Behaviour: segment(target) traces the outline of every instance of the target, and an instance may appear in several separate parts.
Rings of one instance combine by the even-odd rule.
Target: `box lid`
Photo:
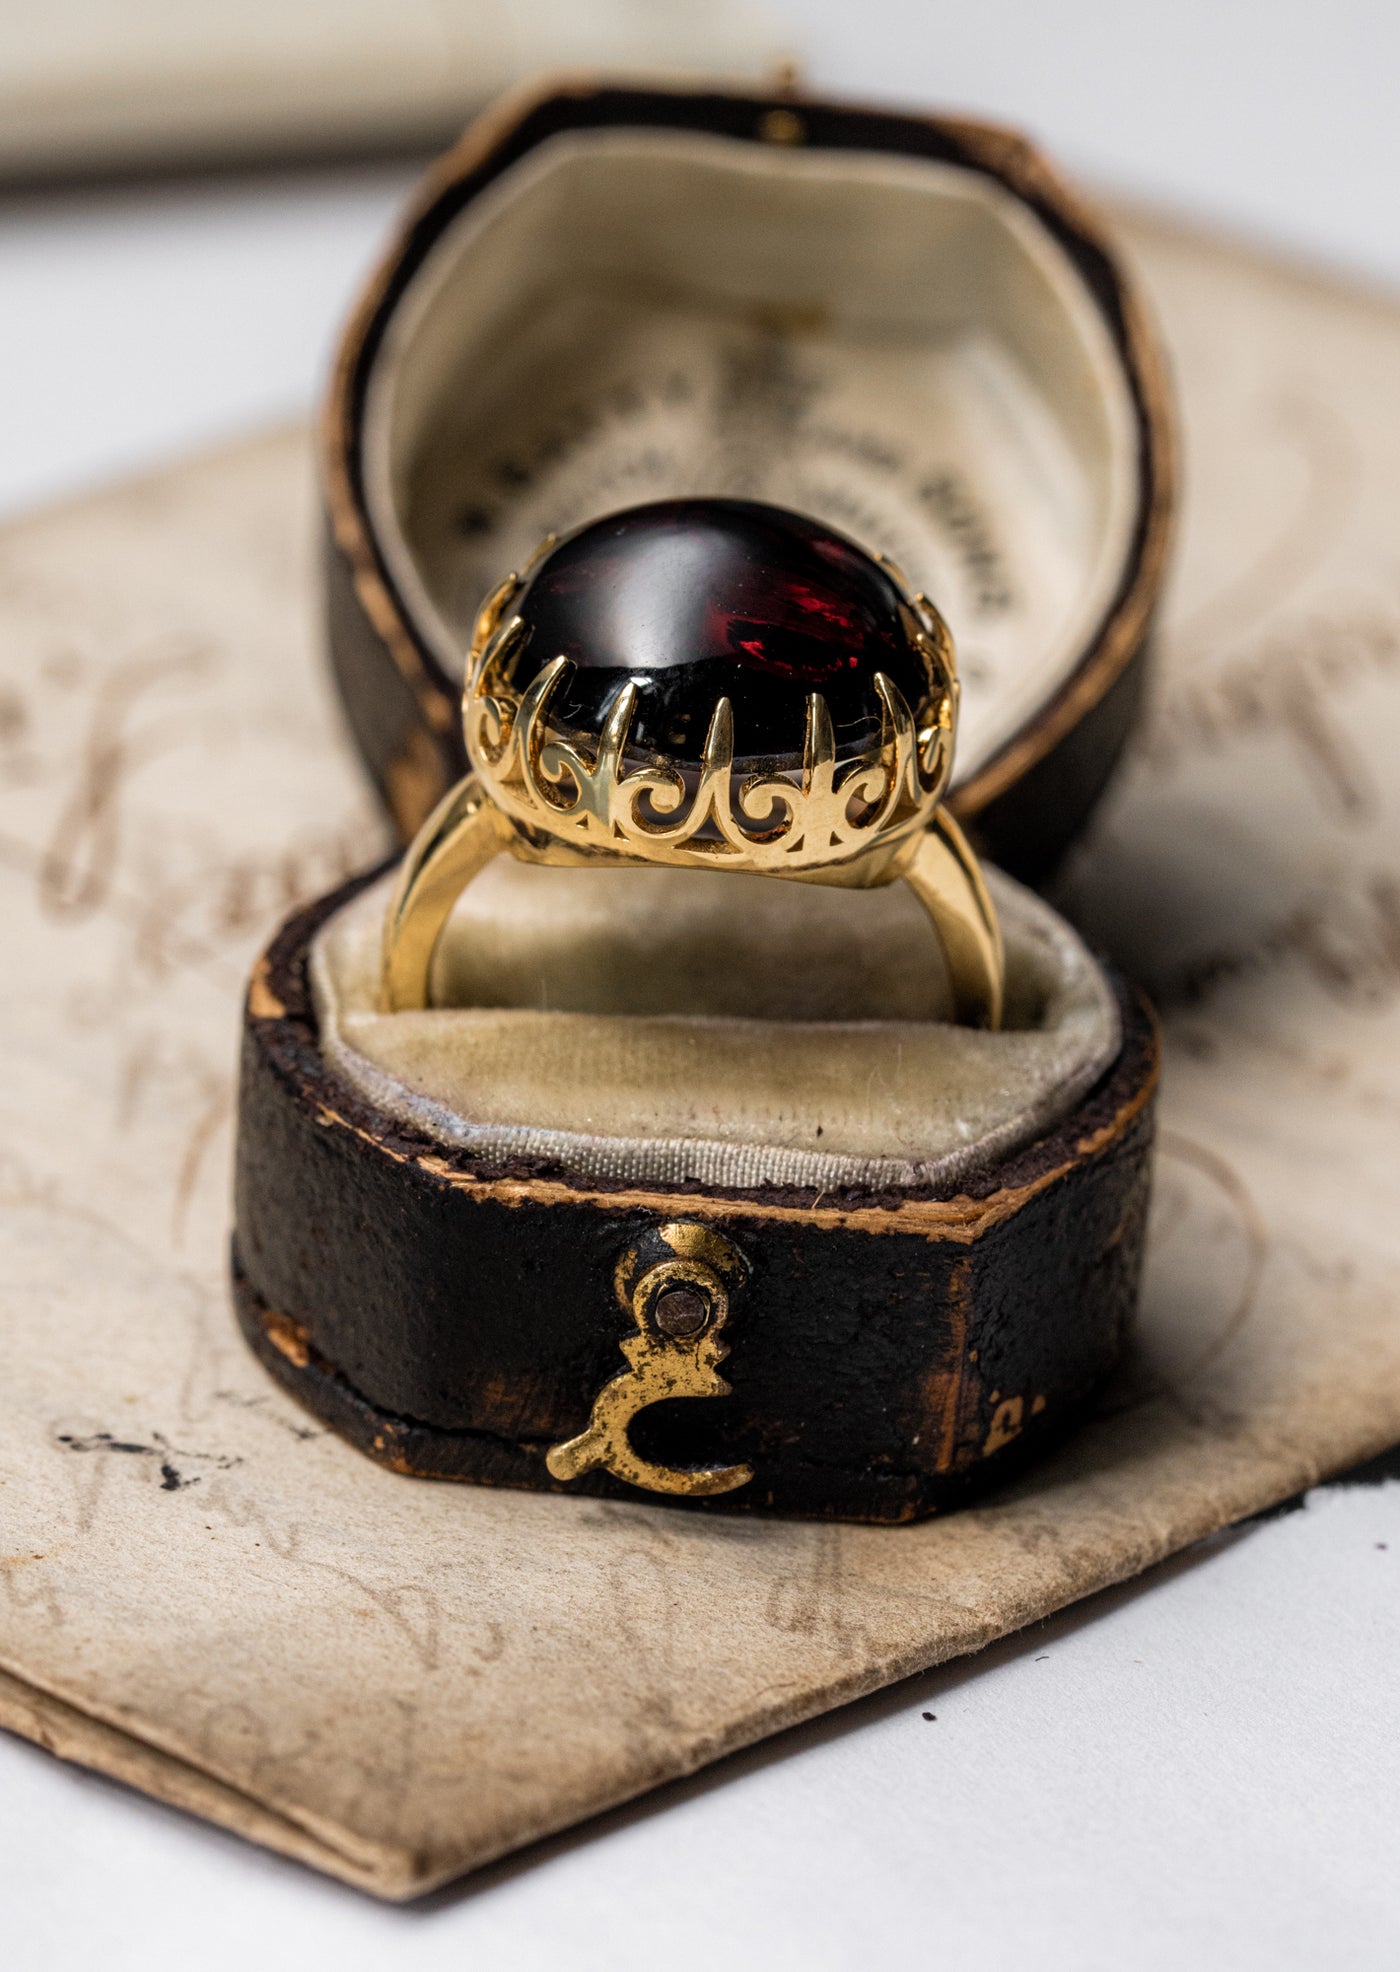
[[[468,629],[483,595],[545,535],[639,500],[690,491],[759,497],[808,511],[900,562],[951,621],[965,693],[952,805],[994,859],[1032,880],[1047,873],[1101,793],[1134,720],[1171,524],[1173,446],[1161,357],[1135,290],[1098,224],[1023,137],[978,123],[716,89],[621,87],[593,80],[548,83],[498,104],[432,170],[343,336],[324,419],[328,623],[333,664],[356,740],[401,832],[408,835],[466,764],[457,703]]]

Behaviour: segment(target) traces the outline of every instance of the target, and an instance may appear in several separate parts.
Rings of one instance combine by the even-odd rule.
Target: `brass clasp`
[[[635,1322],[637,1332],[619,1343],[630,1367],[611,1378],[597,1394],[587,1427],[580,1435],[551,1447],[545,1462],[553,1478],[569,1481],[599,1467],[642,1489],[678,1495],[703,1496],[728,1492],[748,1483],[754,1475],[749,1464],[688,1469],[664,1466],[640,1457],[631,1444],[628,1427],[639,1411],[664,1399],[726,1395],[731,1387],[716,1367],[729,1351],[722,1333],[730,1312],[732,1295],[747,1277],[748,1265],[740,1250],[710,1228],[692,1221],[666,1224],[621,1257],[614,1277],[618,1300]]]

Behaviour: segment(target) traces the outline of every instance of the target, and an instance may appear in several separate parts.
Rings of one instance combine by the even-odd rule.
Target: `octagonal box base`
[[[361,880],[288,923],[257,969],[247,1006],[240,1106],[234,1270],[239,1320],[271,1372],[326,1423],[383,1464],[421,1476],[659,1501],[664,1497],[598,1469],[561,1483],[545,1464],[550,1448],[583,1432],[600,1389],[626,1368],[620,1346],[635,1331],[615,1288],[622,1258],[677,1222],[718,1233],[744,1261],[723,1367],[732,1394],[651,1404],[631,1422],[638,1455],[677,1470],[747,1463],[753,1479],[722,1495],[678,1504],[901,1523],[965,1501],[1043,1451],[1080,1415],[1116,1362],[1137,1296],[1158,1054],[1154,1020],[1141,997],[1083,957],[1074,962],[1111,1010],[1113,1050],[1085,1089],[1055,1089],[1061,1056],[1048,1072],[1053,1122],[1001,1150],[993,1131],[977,1154],[920,1167],[869,1159],[854,1178],[808,1153],[693,1144],[689,1153],[534,1127],[450,1124],[462,1083],[449,1014],[379,1016],[353,1008],[355,953],[372,937],[379,899]],[[485,1009],[466,1014],[466,1087],[487,1112],[493,1024],[538,1019],[541,1087],[557,1034],[594,1033],[595,1015]],[[998,892],[1013,947],[1057,922],[1043,904],[1003,883]],[[762,1026],[771,1052],[808,1044],[776,1023],[728,1023],[721,1014],[703,1031],[711,1037]],[[885,1028],[849,1033],[815,1024],[816,1046],[885,1045]],[[631,1017],[639,1043],[673,1045],[684,1021]],[[843,894],[767,882],[767,892],[830,899],[840,925]],[[914,1047],[912,1023],[892,1022],[888,1046]],[[326,978],[344,973],[331,1010]],[[577,924],[558,932],[580,949]]]

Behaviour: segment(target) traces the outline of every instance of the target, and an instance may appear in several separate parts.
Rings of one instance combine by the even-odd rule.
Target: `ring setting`
[[[934,604],[911,588],[896,565],[805,516],[756,502],[693,497],[628,509],[547,541],[486,600],[473,627],[462,710],[471,773],[446,796],[407,851],[386,919],[380,1003],[389,1011],[428,1005],[435,946],[458,895],[495,854],[551,864],[617,864],[739,871],[864,889],[903,879],[916,892],[943,944],[957,1019],[990,1027],[1000,1025],[1003,965],[995,914],[973,854],[943,803],[952,769],[959,691],[952,639]]]

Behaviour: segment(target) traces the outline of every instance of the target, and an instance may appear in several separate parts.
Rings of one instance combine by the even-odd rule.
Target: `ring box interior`
[[[245,1033],[233,1271],[243,1328],[274,1374],[372,1457],[421,1475],[656,1498],[608,1472],[553,1479],[548,1448],[582,1429],[631,1329],[616,1287],[627,1255],[678,1226],[712,1230],[738,1249],[744,1277],[727,1330],[729,1396],[653,1403],[631,1425],[640,1455],[677,1471],[743,1460],[753,1480],[701,1506],[903,1522],[970,1497],[1063,1433],[1110,1373],[1134,1305],[1148,1177],[1157,1042],[1149,1009],[1032,890],[991,872],[1008,949],[1008,1021],[994,1035],[952,1025],[938,944],[902,887],[866,893],[683,871],[533,869],[502,861],[469,886],[443,936],[429,1010],[378,1011],[378,942],[389,878],[364,878],[286,925],[254,976]],[[1132,727],[1172,509],[1170,425],[1151,328],[1099,228],[1023,139],[978,125],[741,94],[570,84],[510,102],[473,130],[434,172],[345,335],[326,416],[327,599],[332,659],[352,731],[402,833],[466,770],[458,704],[471,622],[485,594],[549,534],[626,505],[687,492],[767,500],[806,512],[895,559],[951,623],[964,687],[951,804],[993,860],[1032,879],[1049,871],[1090,812]]]

